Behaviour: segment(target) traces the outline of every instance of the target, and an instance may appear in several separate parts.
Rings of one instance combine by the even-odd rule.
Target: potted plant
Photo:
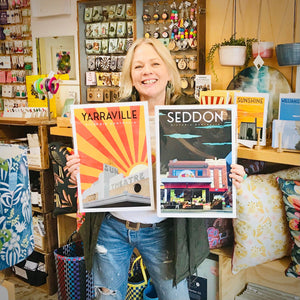
[[[242,66],[247,67],[252,55],[252,43],[258,40],[253,38],[252,39],[248,38],[236,38],[234,33],[229,40],[225,40],[222,42],[212,45],[207,56],[207,63],[209,63],[212,71],[217,80],[217,76],[214,69],[214,61],[215,55],[217,50],[219,50],[220,65],[233,66]]]

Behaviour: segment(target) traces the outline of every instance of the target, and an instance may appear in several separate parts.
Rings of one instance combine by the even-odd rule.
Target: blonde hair
[[[165,104],[173,104],[177,98],[177,97],[181,95],[181,80],[180,75],[175,62],[171,55],[169,50],[159,40],[152,38],[140,38],[135,41],[129,49],[123,63],[122,71],[120,81],[120,97],[121,99],[130,97],[132,95],[133,87],[131,75],[131,68],[135,49],[141,45],[146,44],[151,45],[166,65],[167,69],[169,70],[170,80],[168,84],[172,89],[170,97],[166,92],[166,99]]]

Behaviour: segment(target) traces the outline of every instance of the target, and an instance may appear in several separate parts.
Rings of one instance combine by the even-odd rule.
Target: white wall
[[[78,53],[77,26],[77,1],[71,0],[57,0],[53,1],[45,0],[31,0],[32,15],[31,20],[31,24],[33,47],[33,66],[34,74],[37,74],[36,50],[35,43],[37,37],[69,36],[74,35],[74,41],[76,72],[76,80],[65,81],[64,83],[60,85],[59,92],[56,96],[56,101],[57,115],[60,116],[64,103],[65,99],[69,97],[69,92],[77,92],[77,98],[80,99]],[[68,14],[61,15],[59,14],[63,12]],[[38,17],[38,15],[42,15],[42,17]]]

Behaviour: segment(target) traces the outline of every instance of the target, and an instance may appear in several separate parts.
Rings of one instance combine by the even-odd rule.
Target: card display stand
[[[31,17],[30,0],[26,0],[22,1],[1,1],[8,4],[0,6],[0,105],[0,114],[1,116],[4,110],[7,115],[13,115],[16,108],[23,108],[28,106],[27,99],[26,82],[26,76],[32,74],[32,48],[31,25]]]
[[[120,74],[125,56],[128,49],[136,37],[135,10],[135,0],[117,1],[118,0],[109,1],[101,1],[101,3],[94,1],[81,1],[77,1],[78,19],[78,31],[79,51],[80,73],[81,103],[94,102],[115,102],[119,96],[119,84]]]

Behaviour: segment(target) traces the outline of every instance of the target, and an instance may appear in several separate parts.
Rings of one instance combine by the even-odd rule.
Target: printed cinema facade
[[[169,171],[166,177],[161,178],[161,204],[162,208],[171,209],[193,208],[206,209],[223,209],[225,199],[224,195],[228,189],[228,184],[226,160],[224,159],[206,159],[203,161],[179,161],[175,159],[170,161],[168,165]]]

